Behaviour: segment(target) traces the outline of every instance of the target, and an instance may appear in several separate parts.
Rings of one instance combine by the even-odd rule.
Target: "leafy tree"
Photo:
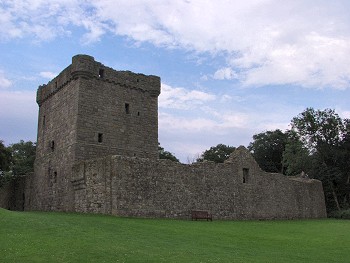
[[[11,161],[12,159],[11,152],[8,147],[5,146],[2,140],[0,140],[0,187],[5,184],[5,183],[11,179],[11,175],[9,171],[10,169]]]
[[[288,137],[284,152],[283,153],[283,163],[285,174],[289,176],[294,176],[300,174],[304,172],[308,174],[310,173],[312,161],[312,157],[309,152],[300,139],[300,138],[296,133],[292,131],[288,131]]]
[[[227,160],[230,155],[235,149],[235,147],[230,146],[222,144],[218,144],[217,146],[212,147],[209,149],[203,152],[199,158],[198,157],[197,162],[203,162],[204,160],[208,161],[212,161],[216,163],[222,163],[226,160]]]
[[[312,168],[310,172],[313,178],[316,178],[322,181],[325,193],[327,207],[329,211],[336,209],[339,210],[345,208],[349,208],[350,204],[349,187],[350,176],[349,171],[350,166],[349,161],[349,136],[350,130],[349,119],[342,120],[334,110],[326,109],[322,111],[308,108],[292,120],[292,129],[300,136],[301,140],[312,154]]]
[[[13,176],[22,176],[34,171],[34,164],[36,149],[36,144],[30,141],[26,142],[25,143],[22,139],[19,143],[12,144],[9,148],[12,154],[12,162],[11,166],[13,174]]]
[[[324,145],[333,146],[339,145],[346,131],[345,122],[336,114],[334,110],[330,109],[320,110],[315,110],[312,108],[308,108],[296,117],[292,118],[292,128],[300,137],[306,146],[312,151],[319,151],[321,147],[324,147]]]
[[[0,140],[0,173],[3,173],[4,171],[8,171],[10,167],[11,161],[11,152],[4,144],[2,140]]]
[[[164,150],[164,148],[160,146],[160,143],[158,143],[158,147],[159,159],[168,159],[175,162],[179,162],[179,161],[173,154],[169,152]]]
[[[269,131],[253,135],[253,142],[249,144],[248,148],[252,153],[255,159],[261,168],[263,170],[267,172],[284,173],[283,158],[283,153],[285,149],[288,139],[288,133],[284,133],[278,129],[274,131]]]

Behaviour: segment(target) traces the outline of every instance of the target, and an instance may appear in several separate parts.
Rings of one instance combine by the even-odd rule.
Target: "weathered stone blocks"
[[[243,147],[239,147],[224,164],[217,164],[210,162],[186,165],[158,159],[158,97],[160,93],[160,78],[156,76],[147,76],[126,71],[117,71],[104,65],[87,55],[77,55],[72,58],[72,63],[55,78],[45,85],[38,87],[37,100],[39,108],[37,148],[34,173],[18,185],[12,185],[0,191],[0,205],[7,208],[33,210],[71,211],[110,214],[121,216],[157,217],[176,218],[189,218],[192,210],[205,210],[210,212],[214,219],[268,219],[321,218],[326,216],[324,197],[321,181],[302,178],[294,178],[263,172],[247,150]]]

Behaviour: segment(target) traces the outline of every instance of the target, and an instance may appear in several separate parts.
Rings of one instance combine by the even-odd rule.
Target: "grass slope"
[[[109,216],[62,213],[24,212],[13,212],[0,209],[0,262],[319,262],[350,262],[350,221],[340,220],[261,221],[229,221],[197,222],[176,220],[121,218]]]

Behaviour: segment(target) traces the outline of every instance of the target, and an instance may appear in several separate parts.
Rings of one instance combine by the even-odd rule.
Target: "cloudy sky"
[[[184,162],[191,160],[210,147],[222,143],[233,146],[248,145],[254,134],[278,128],[284,130],[289,128],[290,120],[308,107],[319,109],[332,108],[343,118],[350,118],[350,1],[346,0],[244,0],[97,0],[0,0],[0,138],[6,145],[23,140],[36,140],[37,115],[38,107],[35,102],[35,95],[38,85],[46,83],[71,63],[71,57],[77,54],[88,54],[104,64],[119,70],[130,70],[134,72],[161,76],[162,92],[159,98],[159,141],[164,148],[173,153]]]

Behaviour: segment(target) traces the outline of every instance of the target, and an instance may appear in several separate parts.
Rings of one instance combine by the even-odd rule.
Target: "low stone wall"
[[[26,177],[21,177],[15,179],[0,187],[0,207],[10,210],[23,211],[24,209],[25,195],[25,191]]]
[[[58,210],[73,205],[70,211],[109,214],[120,216],[154,217],[190,219],[191,210],[205,210],[210,212],[214,219],[279,219],[322,218],[326,217],[325,200],[321,181],[296,177],[289,177],[279,174],[263,172],[246,149],[239,148],[231,156],[227,162],[222,164],[217,164],[210,162],[187,165],[173,162],[169,160],[157,160],[141,158],[120,156],[112,156],[75,163],[72,170],[71,179],[66,185],[72,187],[72,194],[70,199],[65,199],[64,191],[50,184],[50,178],[42,179],[48,181],[48,188],[38,189],[34,174],[25,178],[19,178],[0,189],[0,207],[12,210]]]
[[[11,205],[11,198],[13,195],[13,188],[12,183],[8,183],[0,187],[0,206],[1,208],[10,209]]]
[[[168,160],[153,161],[146,159],[114,156],[77,163],[73,170],[73,181],[75,185],[75,210],[79,212],[86,212],[110,214],[123,216],[182,218],[190,218],[190,210],[206,210],[213,214],[213,219],[283,219],[306,218],[321,218],[326,217],[325,205],[322,185],[320,181],[298,178],[289,178],[283,175],[262,172],[252,157],[246,157],[246,152],[242,151],[225,164],[206,163],[187,165],[172,162]]]

